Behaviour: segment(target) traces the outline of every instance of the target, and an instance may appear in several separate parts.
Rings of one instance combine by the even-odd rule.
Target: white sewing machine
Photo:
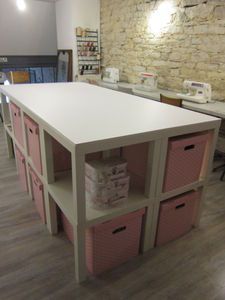
[[[103,81],[108,83],[112,83],[114,84],[118,82],[119,80],[119,69],[115,68],[106,68],[103,74]]]
[[[178,93],[177,96],[184,100],[190,101],[198,103],[206,103],[211,101],[211,96],[212,92],[211,89],[211,85],[207,83],[198,82],[185,80],[183,84],[183,88],[189,92],[185,93]]]
[[[141,74],[140,72],[141,83],[135,85],[134,90],[144,91],[145,92],[149,92],[156,91],[157,89],[157,75],[153,73],[146,73],[142,72]]]

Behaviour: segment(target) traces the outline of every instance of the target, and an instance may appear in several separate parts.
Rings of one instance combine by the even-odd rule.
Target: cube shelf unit
[[[57,205],[74,227],[74,238],[75,274],[77,282],[82,282],[87,278],[85,251],[85,232],[86,228],[146,207],[146,214],[144,219],[141,250],[144,252],[154,247],[156,234],[160,202],[193,190],[201,190],[201,198],[199,203],[194,225],[198,226],[214,152],[220,124],[220,120],[216,118],[133,96],[103,89],[83,83],[64,83],[62,84],[50,84],[0,87],[3,105],[3,117],[5,117],[5,132],[18,147],[25,157],[27,166],[30,165],[38,175],[44,186],[45,208],[47,227],[51,234],[57,234],[58,230],[57,217]],[[143,189],[137,188],[132,183],[128,199],[123,205],[103,210],[97,210],[90,207],[85,200],[85,162],[88,155],[100,152],[105,157],[120,153],[124,154],[130,146],[143,145],[147,145],[145,164],[146,164]],[[209,135],[204,156],[200,177],[198,181],[168,192],[163,192],[163,185],[169,138],[206,131]],[[28,154],[27,143],[22,147],[18,144],[13,133],[10,129],[9,109],[5,99],[7,95],[21,110],[21,117],[24,125],[24,114],[28,115],[39,125],[40,143],[43,174],[39,174]],[[52,144],[52,137],[67,149],[71,154],[71,170],[60,172],[54,172]],[[46,105],[54,110],[54,114],[46,109]],[[164,114],[163,122],[156,116]],[[12,151],[11,146],[8,141],[9,155]],[[117,115],[116,119],[110,118],[113,114]],[[24,142],[26,138],[23,124]],[[30,183],[28,179],[29,191],[31,195]],[[44,97],[44,101],[37,102],[39,100]]]
[[[78,69],[79,75],[95,75],[100,73],[100,54],[99,43],[98,30],[94,31],[89,30],[85,30],[85,34],[84,36],[76,34],[77,51],[78,61]]]

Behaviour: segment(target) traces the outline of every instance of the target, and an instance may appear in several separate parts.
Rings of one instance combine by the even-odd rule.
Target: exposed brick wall
[[[138,75],[140,71],[157,71],[159,78],[159,87],[168,88],[174,90],[181,90],[183,80],[187,79],[211,83],[213,91],[213,98],[220,100],[225,100],[225,0],[219,0],[147,0],[101,0],[101,42],[103,59],[102,62],[104,66],[113,66],[119,68],[123,79],[133,83],[138,82]],[[157,37],[152,34],[148,27],[148,22],[151,15],[157,8],[160,3],[166,1],[173,2],[174,8],[170,21],[165,27],[161,35]]]

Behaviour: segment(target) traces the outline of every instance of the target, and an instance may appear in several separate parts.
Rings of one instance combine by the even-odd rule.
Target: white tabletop
[[[134,135],[142,133],[156,132],[164,130],[210,122],[214,123],[217,119],[213,117],[197,113],[184,109],[148,100],[135,96],[115,91],[84,83],[51,83],[47,84],[39,84],[0,86],[0,91],[18,102],[23,107],[24,107],[68,139],[75,144],[79,144]]]

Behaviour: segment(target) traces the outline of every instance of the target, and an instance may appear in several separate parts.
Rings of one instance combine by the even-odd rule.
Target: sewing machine
[[[134,88],[134,92],[135,90],[147,92],[156,91],[157,89],[157,75],[153,73],[142,73],[144,72],[140,73],[141,82],[140,84],[136,84]]]
[[[118,82],[119,80],[119,69],[115,68],[106,68],[104,73],[103,74],[103,81],[105,82],[114,84]]]
[[[185,80],[183,84],[183,88],[189,92],[185,93],[178,93],[177,96],[184,100],[190,101],[198,103],[206,103],[211,101],[211,93],[212,95],[211,89],[211,85],[207,83],[198,82]]]

